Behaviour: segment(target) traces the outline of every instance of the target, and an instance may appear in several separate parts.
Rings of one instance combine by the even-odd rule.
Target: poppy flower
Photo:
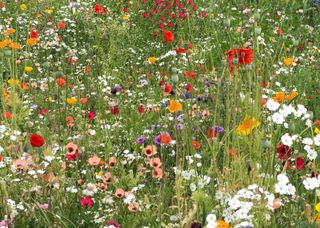
[[[107,10],[103,7],[98,4],[95,4],[93,8],[93,9],[96,15],[97,14],[106,14],[107,12]]]
[[[30,140],[30,144],[34,147],[40,147],[44,145],[45,144],[45,140],[44,139],[41,135],[37,134],[33,134],[32,136],[31,134]]]
[[[192,71],[186,71],[188,72],[184,72],[184,75],[185,77],[195,79],[195,78],[197,74],[196,72]]]
[[[61,77],[56,79],[56,84],[61,87],[65,86],[66,85],[66,81],[64,77]]]
[[[169,144],[170,143],[172,139],[170,135],[166,134],[163,134],[159,136],[159,139],[160,143],[167,144]]]
[[[180,53],[186,53],[186,49],[184,48],[178,48],[177,50],[176,48],[176,53],[182,54]]]
[[[43,116],[47,113],[48,113],[48,110],[46,109],[41,109],[40,111],[39,109],[39,113],[42,117]]]
[[[163,32],[164,39],[166,42],[170,44],[174,40],[174,36],[172,32],[167,30]]]
[[[111,113],[116,116],[117,115],[119,115],[119,110],[118,106],[114,106],[113,108],[112,106]]]
[[[169,105],[168,109],[171,113],[173,112],[182,111],[182,104],[179,102],[172,100],[171,99]]]
[[[302,171],[303,169],[304,171],[304,159],[301,157],[297,157],[295,160],[296,165],[298,170]]]
[[[282,160],[286,160],[291,157],[292,153],[292,151],[289,146],[285,145],[278,145],[276,149],[277,149],[277,154],[278,158]]]
[[[33,38],[37,39],[39,37],[38,33],[34,28],[30,33],[30,37]]]
[[[95,155],[91,157],[88,159],[88,161],[89,165],[94,166],[98,166],[100,164],[101,158]]]
[[[94,204],[94,202],[90,196],[86,196],[86,197],[81,198],[80,202],[83,208],[90,207],[92,207]]]
[[[147,156],[151,156],[157,154],[157,147],[154,145],[148,145],[144,150],[144,154]]]
[[[128,206],[129,211],[134,213],[138,211],[139,207],[139,204],[137,203],[130,203]]]
[[[165,85],[164,90],[165,93],[170,93],[172,90],[172,86],[170,85]]]
[[[115,167],[116,163],[116,159],[114,156],[109,158],[109,163],[108,161],[109,168],[111,168]]]
[[[192,146],[196,149],[200,149],[201,147],[201,143],[199,141],[193,140],[192,141]]]
[[[159,179],[162,179],[163,177],[163,172],[162,168],[157,167],[153,169],[152,172],[152,177]]]
[[[255,120],[255,118],[253,118],[250,120],[249,120],[247,115],[246,115],[242,123],[237,127],[236,131],[238,135],[249,135],[252,131],[255,128],[259,126],[260,126],[261,123],[260,122]]]
[[[62,30],[66,28],[66,24],[63,22],[59,22],[57,25],[58,29],[61,29]]]
[[[239,48],[235,48],[232,50],[227,51],[228,57],[228,62],[230,71],[234,70],[233,69],[233,63],[232,63],[235,58],[238,61],[239,65],[244,65],[251,64],[253,60],[253,53],[252,49]]]
[[[7,113],[6,111],[4,115],[7,120],[9,120],[11,117],[12,116],[10,112],[7,111]]]
[[[140,105],[138,108],[138,112],[140,113],[144,113],[145,112],[145,108],[144,105]]]
[[[116,190],[115,194],[114,194],[116,198],[123,198],[125,194],[125,191],[121,188],[120,188],[116,189]]]

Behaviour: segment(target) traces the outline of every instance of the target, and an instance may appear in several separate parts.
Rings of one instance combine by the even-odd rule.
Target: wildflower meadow
[[[320,226],[320,136],[320,2],[315,0],[65,0],[0,0],[0,228],[175,228],[216,228],[288,227],[315,228]]]

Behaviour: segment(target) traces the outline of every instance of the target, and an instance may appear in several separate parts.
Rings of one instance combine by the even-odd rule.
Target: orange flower
[[[284,92],[280,92],[276,93],[276,94],[272,99],[275,101],[280,103],[281,102],[286,98],[286,96]]]
[[[9,35],[15,32],[16,30],[12,28],[9,29],[3,32],[4,35]]]
[[[298,93],[295,91],[291,92],[288,96],[287,94],[286,99],[288,99],[290,101],[294,99],[294,98],[298,96]]]
[[[32,46],[38,43],[39,39],[38,41],[38,38],[30,38],[28,39],[27,40],[27,44],[31,46]]]
[[[8,45],[8,46],[13,49],[20,49],[21,47],[21,45],[20,44],[16,42],[13,42]]]
[[[11,113],[9,112],[5,112],[5,114],[4,115],[7,120],[9,120],[11,117]]]
[[[246,115],[242,123],[237,127],[236,131],[238,135],[249,135],[252,131],[255,128],[259,126],[260,126],[261,123],[257,121],[253,118],[250,120],[249,120],[247,115]]]
[[[0,41],[0,48],[4,48],[8,46],[12,41],[10,39],[6,39],[2,41]]]
[[[169,144],[171,142],[172,138],[171,139],[170,135],[164,134],[162,135],[160,135],[160,140],[159,138],[160,143],[167,144]]]
[[[80,103],[87,103],[88,102],[88,98],[80,98]]]
[[[23,90],[28,91],[29,89],[29,87],[27,83],[21,82],[20,85],[20,89]]]
[[[287,58],[283,60],[283,64],[288,67],[294,65],[295,65],[294,59],[292,58]]]
[[[179,111],[182,111],[182,104],[179,102],[172,100],[170,100],[170,103],[169,108],[168,108],[171,113]]]
[[[216,226],[214,227],[219,228],[231,228],[232,226],[225,222],[221,220],[216,220],[215,223]]]

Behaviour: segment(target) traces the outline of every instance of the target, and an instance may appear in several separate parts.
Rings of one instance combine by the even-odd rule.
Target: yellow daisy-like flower
[[[67,98],[67,102],[69,105],[73,105],[77,103],[77,98],[73,97],[69,98]]]
[[[150,64],[154,64],[155,63],[157,59],[154,57],[150,57],[148,60]]]
[[[319,133],[320,135],[320,129],[319,128],[315,128],[314,133],[318,135]]]
[[[129,15],[124,15],[123,18],[123,20],[129,20]]]
[[[179,111],[182,111],[182,104],[179,102],[172,100],[170,100],[170,104],[168,108],[168,109],[171,113]]]
[[[9,29],[3,32],[4,35],[9,35],[15,32],[16,30],[12,28]]]
[[[21,82],[17,79],[9,79],[8,82],[9,85],[13,86],[18,84]]]
[[[319,214],[320,212],[320,203],[319,203],[315,205],[315,209]]]
[[[47,9],[46,8],[45,13],[50,14],[54,13],[53,12],[53,10],[51,9]]]
[[[33,71],[33,68],[29,66],[26,66],[24,69],[25,72],[29,73]]]
[[[255,120],[255,118],[253,118],[250,120],[249,120],[247,115],[246,115],[242,123],[237,127],[236,131],[238,135],[249,135],[252,131],[255,128],[259,126],[260,126],[261,123],[260,122]]]
[[[21,4],[20,7],[21,10],[24,11],[27,9],[27,5],[25,4]]]

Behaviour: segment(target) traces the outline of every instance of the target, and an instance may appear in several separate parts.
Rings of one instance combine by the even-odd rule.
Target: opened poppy
[[[172,32],[170,31],[166,31],[168,30],[164,31],[163,36],[164,34],[164,39],[167,43],[171,44],[174,39],[174,36]]]
[[[45,144],[45,140],[44,139],[41,135],[37,134],[33,134],[30,138],[30,144],[34,147],[40,147],[44,145]]]

